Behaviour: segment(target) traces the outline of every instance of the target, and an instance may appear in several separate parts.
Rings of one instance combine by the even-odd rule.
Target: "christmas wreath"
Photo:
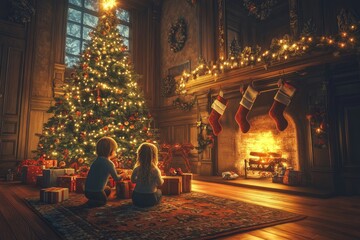
[[[249,15],[253,15],[258,19],[263,20],[267,18],[270,14],[271,13],[271,9],[277,2],[277,0],[261,0],[255,1],[247,0],[243,0],[243,4],[245,8],[249,11]]]
[[[170,48],[174,53],[178,52],[184,47],[187,37],[187,28],[186,23],[184,18],[180,17],[176,22],[177,23],[172,24],[169,30],[168,35],[168,43],[170,44]]]
[[[173,102],[173,106],[175,106],[175,107],[184,111],[190,111],[195,103],[196,101],[196,97],[195,97],[190,101],[188,102],[184,100],[179,97],[177,97]]]
[[[212,128],[210,124],[207,124],[203,123],[201,119],[197,122],[197,126],[199,129],[198,137],[197,138],[198,141],[198,145],[199,146],[195,147],[198,151],[199,154],[203,152],[207,147],[207,146],[212,147],[214,143],[214,136]]]

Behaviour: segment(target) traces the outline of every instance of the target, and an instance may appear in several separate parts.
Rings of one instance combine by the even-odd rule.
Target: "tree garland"
[[[257,19],[264,20],[269,16],[271,12],[271,8],[277,3],[277,0],[269,0],[261,1],[261,3],[255,3],[254,1],[248,0],[243,0],[243,4],[245,8],[249,11],[249,15],[254,15]]]
[[[168,35],[168,42],[170,45],[170,49],[175,53],[180,51],[184,47],[187,37],[187,28],[185,20],[183,17],[181,17],[175,22],[177,23],[172,24],[169,30]]]
[[[201,119],[197,123],[197,128],[199,128],[199,131],[197,139],[198,141],[198,146],[194,148],[198,150],[198,154],[202,153],[209,145],[210,149],[213,145],[214,143],[214,136],[212,128],[210,124],[207,124],[203,123]]]

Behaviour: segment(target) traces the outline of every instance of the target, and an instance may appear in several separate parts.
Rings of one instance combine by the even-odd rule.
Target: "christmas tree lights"
[[[55,99],[55,105],[50,108],[48,112],[54,114],[43,127],[43,132],[40,136],[37,152],[39,157],[69,162],[82,158],[89,164],[96,156],[95,147],[98,140],[104,136],[114,137],[118,144],[118,157],[126,166],[131,167],[136,158],[136,149],[144,141],[154,142],[157,134],[151,126],[152,117],[147,108],[142,94],[137,83],[138,76],[132,68],[127,49],[117,28],[118,20],[115,14],[116,1],[112,0],[103,1],[103,13],[95,30],[90,33],[91,40],[82,54],[79,62],[71,76],[64,84],[64,95]]]

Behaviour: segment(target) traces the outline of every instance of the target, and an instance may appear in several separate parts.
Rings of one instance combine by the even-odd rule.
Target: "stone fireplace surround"
[[[196,123],[200,117],[206,122],[211,105],[221,89],[229,102],[223,116],[220,120],[223,130],[215,140],[213,148],[208,148],[199,155],[195,148],[190,155],[191,169],[193,173],[203,176],[220,176],[221,171],[237,167],[237,161],[243,161],[247,156],[239,150],[245,145],[240,141],[255,132],[262,125],[268,125],[275,135],[284,133],[289,134],[291,144],[297,145],[285,151],[291,156],[295,169],[302,172],[308,186],[341,193],[352,193],[360,192],[360,185],[358,157],[358,134],[360,134],[358,127],[359,114],[360,84],[359,58],[357,54],[335,54],[331,52],[319,52],[302,56],[294,57],[282,62],[277,62],[267,66],[262,65],[250,66],[221,73],[218,77],[210,76],[201,76],[196,79],[189,80],[186,85],[189,99],[195,96],[197,100],[196,105],[189,111],[185,112],[172,106],[172,98],[165,98],[163,103],[156,113],[157,126],[160,130],[160,142],[173,144],[178,143],[191,143],[197,147],[197,136],[199,132]],[[275,122],[269,117],[268,113],[278,88],[277,83],[280,78],[295,86],[297,90],[285,112],[285,116],[290,123],[283,133],[274,130]],[[256,90],[261,92],[248,116],[251,127],[248,133],[242,134],[234,118],[242,95],[239,90],[241,85],[246,86],[250,83]],[[315,146],[319,139],[314,135],[314,131],[307,117],[313,107],[320,107],[325,111],[327,136],[321,140],[325,140],[325,147]],[[175,167],[182,167],[183,160],[175,155],[173,163]]]
[[[342,69],[348,59],[347,55],[340,57],[336,57],[331,53],[319,53],[295,58],[285,62],[279,62],[269,66],[251,66],[222,73],[215,80],[213,76],[203,76],[194,80],[190,80],[187,84],[188,93],[197,96],[198,101],[196,113],[192,116],[198,118],[200,114],[205,122],[207,118],[210,105],[221,89],[224,93],[224,97],[229,100],[226,110],[220,121],[223,129],[216,139],[214,147],[199,155],[198,172],[201,175],[215,176],[220,175],[222,171],[238,169],[241,175],[241,167],[239,163],[249,156],[240,153],[241,139],[248,134],[251,135],[252,131],[258,131],[259,118],[266,122],[270,130],[278,134],[284,134],[284,138],[288,138],[289,143],[286,156],[291,155],[292,167],[302,172],[307,186],[331,190],[335,189],[335,166],[331,154],[331,142],[327,136],[325,148],[319,148],[314,145],[315,139],[311,129],[309,121],[306,117],[312,106],[319,106],[327,109],[329,102],[329,96],[327,92],[328,80],[334,76],[329,76],[330,72],[338,71],[337,76],[347,69]],[[282,133],[276,130],[275,123],[268,114],[278,87],[277,83],[280,78],[295,86],[297,90],[291,101],[290,105],[285,109],[285,117],[289,123],[288,128]],[[242,134],[234,118],[241,99],[240,87],[249,85],[250,83],[256,90],[261,92],[248,116],[251,127],[248,133]]]

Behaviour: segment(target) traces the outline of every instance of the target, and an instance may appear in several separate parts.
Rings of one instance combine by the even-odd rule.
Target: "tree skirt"
[[[47,204],[40,202],[38,198],[32,198],[26,199],[32,209],[47,221],[54,230],[63,238],[68,240],[95,239],[209,239],[231,234],[265,227],[292,221],[303,219],[304,216],[284,211],[249,203],[221,198],[200,193],[194,192],[173,196],[163,196],[161,204],[150,208],[140,208],[133,206],[131,200],[113,200],[103,207],[89,208],[86,204],[87,199],[81,194],[71,194],[69,199],[61,203],[55,204]]]

